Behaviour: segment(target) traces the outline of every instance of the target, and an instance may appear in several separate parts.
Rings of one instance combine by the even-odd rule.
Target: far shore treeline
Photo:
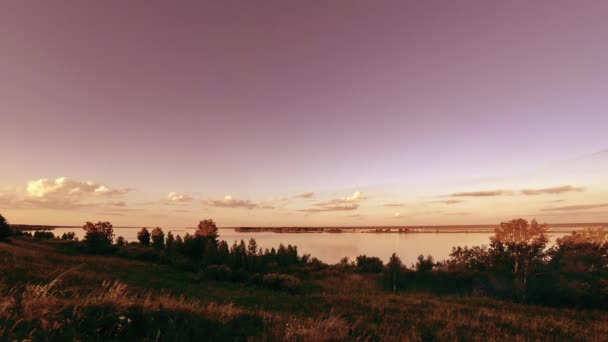
[[[370,273],[382,273],[382,287],[391,292],[420,291],[451,294],[491,296],[521,302],[559,306],[608,307],[608,235],[602,228],[590,228],[572,233],[557,240],[554,246],[548,248],[547,225],[521,219],[500,223],[494,230],[489,246],[474,246],[454,247],[448,260],[435,261],[432,255],[420,255],[415,266],[407,267],[395,253],[385,265],[378,257],[362,255],[353,260],[345,258],[335,265],[330,266],[307,254],[300,256],[296,246],[281,244],[278,248],[264,249],[258,247],[255,239],[236,241],[231,245],[219,239],[217,224],[211,219],[201,220],[194,234],[177,235],[167,234],[159,227],[152,229],[142,228],[137,235],[138,241],[127,242],[120,236],[115,238],[112,224],[108,222],[86,223],[82,228],[87,233],[82,241],[76,241],[74,233],[66,233],[57,238],[51,231],[28,233],[12,230],[5,219],[0,216],[0,240],[7,241],[14,235],[41,241],[58,238],[75,253],[108,255],[170,265],[185,272],[191,272],[201,279],[234,282],[246,282],[272,288],[295,292],[300,291],[300,280],[311,272],[329,267],[341,272]]]

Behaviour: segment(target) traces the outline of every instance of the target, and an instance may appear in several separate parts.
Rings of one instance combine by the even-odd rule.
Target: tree
[[[590,304],[596,305],[605,301],[608,297],[608,233],[602,229],[585,229],[557,239],[555,246],[550,249],[549,254],[551,258],[549,264],[556,277],[556,282],[562,294],[567,294],[572,302],[579,303],[585,301]]]
[[[95,224],[91,222],[86,222],[82,229],[86,231],[85,238],[85,243],[89,251],[96,252],[94,253],[107,251],[109,247],[111,247],[114,236],[112,223],[106,221],[106,222],[99,221],[99,222]]]
[[[525,300],[528,281],[531,273],[538,264],[543,261],[546,256],[544,251],[548,241],[546,224],[539,224],[536,220],[528,221],[520,218],[512,220],[508,222],[502,222],[494,231],[494,236],[490,238],[491,242],[490,249],[493,258],[498,262],[509,268],[514,280],[516,294],[520,300]]]
[[[360,272],[371,273],[378,273],[382,272],[383,268],[383,264],[382,260],[377,257],[369,257],[365,255],[361,255],[356,257],[356,265]]]
[[[167,235],[165,243],[167,248],[168,249],[172,249],[173,246],[175,241],[175,238],[171,231],[169,231]]]
[[[137,237],[139,241],[142,246],[149,246],[150,244],[150,240],[151,236],[149,232],[146,227],[144,227],[137,233]]]
[[[127,241],[122,236],[118,236],[116,240],[116,245],[122,247],[127,245]]]
[[[152,230],[151,236],[152,240],[152,245],[156,248],[161,250],[164,246],[164,234],[161,228],[160,227],[156,227],[156,228]]]
[[[428,272],[432,270],[435,264],[433,257],[431,255],[427,255],[426,259],[422,254],[418,256],[416,266],[416,271],[421,273],[426,272]]]
[[[397,292],[399,281],[400,276],[403,269],[403,264],[400,258],[394,252],[390,258],[386,266],[387,275],[392,286],[393,292]]]
[[[6,219],[0,213],[0,241],[9,241],[9,238],[12,234],[12,230]]]
[[[248,248],[247,246],[249,256],[255,256],[257,253],[258,248],[257,243],[257,241],[253,238],[252,237],[249,241]]]
[[[206,219],[199,222],[197,231],[195,232],[196,236],[204,238],[209,238],[215,241],[217,241],[216,240],[218,236],[218,229],[215,222],[211,219]]]

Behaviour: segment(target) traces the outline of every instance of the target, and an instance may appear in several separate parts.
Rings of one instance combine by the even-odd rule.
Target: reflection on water
[[[353,260],[357,256],[362,254],[379,257],[386,262],[394,251],[408,265],[414,263],[419,254],[431,255],[437,260],[447,259],[453,246],[469,246],[489,244],[489,238],[493,233],[422,233],[400,234],[350,233],[305,233],[237,232],[233,229],[219,229],[220,239],[225,240],[231,245],[235,240],[239,241],[242,239],[246,241],[253,237],[261,248],[277,248],[280,243],[296,245],[300,254],[308,253],[324,262],[331,264],[337,263],[340,259],[346,256]],[[118,228],[114,227],[115,236],[122,236],[128,241],[137,241],[137,228]],[[53,231],[56,237],[66,232],[74,232],[81,240],[85,232],[80,228],[57,228]],[[195,229],[176,229],[170,231],[175,235],[193,234]],[[556,238],[569,234],[566,232],[549,233],[551,244]]]

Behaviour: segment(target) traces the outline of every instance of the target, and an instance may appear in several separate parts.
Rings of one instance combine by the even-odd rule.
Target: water
[[[262,232],[237,232],[233,229],[219,229],[220,240],[226,240],[231,246],[234,241],[246,240],[246,242],[251,238],[255,238],[259,247],[266,248],[276,248],[282,243],[296,245],[300,254],[308,253],[326,263],[331,264],[337,263],[342,257],[349,257],[352,261],[359,255],[377,256],[386,262],[394,251],[407,266],[415,262],[418,255],[432,255],[437,261],[447,259],[453,247],[458,246],[471,246],[489,244],[489,237],[494,234],[486,232],[458,233],[412,233],[408,234],[342,233],[284,233]],[[115,236],[122,236],[128,241],[137,241],[138,228],[120,228],[114,227]],[[56,236],[60,236],[65,232],[75,232],[79,239],[84,238],[84,231],[80,228],[57,228],[52,231]],[[175,235],[194,234],[195,228],[189,229],[176,229],[170,231]],[[554,243],[555,239],[570,233],[565,231],[549,233],[550,243]]]

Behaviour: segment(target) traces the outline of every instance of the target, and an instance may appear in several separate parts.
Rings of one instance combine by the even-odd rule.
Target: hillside
[[[411,292],[395,295],[381,289],[378,275],[345,273],[329,267],[301,274],[302,289],[294,293],[269,289],[255,285],[201,280],[195,273],[180,271],[158,264],[124,259],[112,256],[81,255],[72,248],[70,242],[55,240],[37,242],[24,238],[16,238],[10,243],[0,243],[0,336],[0,340],[26,339],[57,340],[89,339],[186,340],[215,337],[224,340],[351,340],[355,339],[384,341],[403,340],[542,340],[569,339],[602,340],[608,332],[608,314],[602,311],[561,309],[515,304],[487,298],[443,296]]]

